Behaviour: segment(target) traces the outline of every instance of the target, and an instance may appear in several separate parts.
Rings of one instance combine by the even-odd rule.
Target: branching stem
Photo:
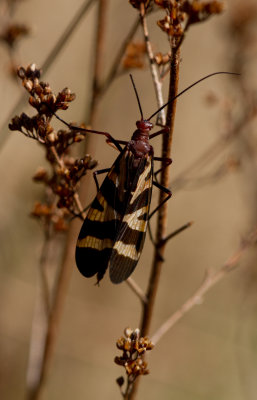
[[[238,250],[231,256],[223,266],[216,271],[207,271],[206,275],[201,285],[191,297],[173,314],[161,325],[151,338],[151,340],[155,345],[180,319],[196,305],[202,302],[204,295],[216,284],[230,272],[234,270],[238,265],[238,263],[242,256],[248,248],[256,242],[257,236],[257,231],[255,228],[242,243]]]
[[[164,103],[163,99],[162,88],[162,82],[161,82],[159,77],[158,68],[155,62],[151,43],[149,38],[149,34],[147,25],[145,9],[145,4],[141,1],[140,8],[140,14],[143,31],[145,40],[146,47],[149,60],[150,69],[152,77],[154,87],[157,101],[158,109],[162,107]],[[159,121],[160,125],[164,126],[165,124],[165,115],[164,110],[161,110],[161,111],[158,116]]]

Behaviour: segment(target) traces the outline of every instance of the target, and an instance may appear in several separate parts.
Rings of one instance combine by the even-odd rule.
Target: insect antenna
[[[221,72],[217,72],[209,74],[206,76],[198,80],[183,90],[170,100],[162,106],[150,116],[147,120],[149,121],[157,114],[161,111],[168,105],[173,102],[179,97],[187,91],[199,83],[215,75],[222,74],[237,75],[241,75],[238,73],[231,72],[227,72],[219,71]]]
[[[130,78],[132,82],[133,87],[135,92],[138,104],[141,116],[142,121],[144,119],[143,117],[143,113],[139,97],[134,81],[132,74],[130,74]]]

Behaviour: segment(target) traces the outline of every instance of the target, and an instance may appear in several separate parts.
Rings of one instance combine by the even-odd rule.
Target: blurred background
[[[256,224],[257,181],[256,142],[253,100],[256,96],[257,36],[257,10],[255,2],[229,0],[224,13],[190,28],[181,49],[180,90],[207,74],[218,71],[242,72],[242,77],[216,76],[195,87],[178,100],[172,156],[171,183],[172,197],[169,204],[168,232],[172,231],[193,220],[193,226],[170,241],[167,248],[151,329],[151,334],[197,289],[208,268],[218,269],[237,250],[242,239]],[[11,63],[26,66],[32,62],[41,68],[53,48],[84,2],[61,0],[49,1],[29,0],[10,2],[2,0],[0,4],[3,30],[8,20],[27,25],[30,30],[28,35],[20,40],[13,53],[2,39],[0,49],[1,120],[0,155],[1,186],[0,227],[0,398],[8,400],[26,399],[27,377],[32,331],[39,340],[45,328],[34,321],[40,313],[40,279],[39,264],[44,238],[41,225],[29,215],[34,203],[44,198],[44,188],[31,180],[38,166],[47,166],[42,147],[18,133],[8,131],[7,126],[12,116],[29,111],[25,91],[11,74]],[[148,357],[150,374],[142,379],[137,398],[192,400],[232,400],[255,399],[257,388],[257,298],[256,249],[252,249],[240,262],[240,267],[225,278],[207,294],[203,302],[186,315],[158,344]],[[95,286],[95,278],[85,279],[78,273],[71,254],[72,271],[57,332],[56,346],[41,399],[121,399],[116,380],[124,371],[112,361],[118,353],[115,343],[126,327],[137,328],[140,321],[141,305],[126,283],[117,286],[110,283],[108,275],[101,281],[100,287]],[[92,86],[93,55],[97,8],[93,3],[42,77],[57,92],[67,86],[77,95],[76,100],[62,116],[68,121],[87,122]],[[127,71],[116,78],[100,102],[93,128],[109,132],[116,138],[126,140],[132,135],[139,112]],[[137,11],[126,1],[110,0],[108,8],[103,71],[106,77],[119,48],[136,17]],[[157,108],[148,63],[145,59],[145,67],[132,70],[145,115],[150,116]],[[99,163],[99,168],[108,168],[117,156],[116,151],[106,144],[103,137],[91,137],[87,150]],[[153,247],[148,238],[144,250],[133,277],[142,288],[146,288],[152,260]],[[149,31],[154,50],[168,51],[167,38],[155,23],[164,15],[160,11],[149,18]],[[51,246],[48,272],[50,281],[60,266],[64,236],[60,234]],[[90,172],[83,183],[89,187],[85,207],[95,195],[95,186]],[[223,143],[217,153],[199,164],[195,163],[219,141]],[[160,138],[155,138],[153,145],[157,156],[161,154]],[[143,40],[140,28],[135,39]],[[157,200],[158,192],[154,191],[153,206]],[[76,221],[77,234],[82,222]],[[168,84],[167,80],[163,86],[166,95]]]

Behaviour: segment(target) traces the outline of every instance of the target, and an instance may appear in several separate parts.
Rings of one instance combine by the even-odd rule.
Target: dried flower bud
[[[13,118],[12,118],[11,122],[8,126],[10,130],[15,131],[15,130],[20,131],[21,127],[20,121],[20,117],[16,116]]]
[[[139,42],[130,42],[127,47],[126,50],[125,56],[123,62],[123,67],[127,69],[134,68],[143,68],[144,66],[144,59],[146,51],[146,48],[145,43]]]
[[[171,2],[168,0],[154,0],[155,4],[159,6],[164,9],[169,9],[171,5]]]
[[[145,8],[147,8],[150,2],[150,0],[129,0],[129,3],[135,8],[140,9],[140,6],[142,2],[145,6]]]
[[[28,26],[21,24],[19,24],[15,23],[17,24],[12,24],[6,27],[6,29],[1,33],[0,38],[2,40],[8,44],[8,46],[13,47],[14,47],[16,43],[20,38],[29,34],[29,30]]]
[[[212,1],[198,2],[200,1],[196,0],[191,1],[187,0],[181,6],[181,11],[184,11],[188,16],[190,24],[195,23],[202,22],[204,21],[212,15],[218,14],[224,11],[224,4],[223,2],[214,0]]]
[[[56,97],[48,83],[40,81],[40,70],[36,68],[36,64],[31,64],[26,68],[20,67],[17,72],[18,76],[22,81],[23,85],[30,94],[29,99],[29,103],[37,112],[33,117],[29,117],[27,114],[23,113],[19,116],[15,116],[9,125],[10,130],[18,130],[26,136],[35,139],[41,144],[45,146],[46,158],[52,166],[52,175],[48,174],[44,168],[40,168],[33,177],[35,181],[44,183],[48,191],[47,194],[51,194],[49,204],[36,203],[31,214],[43,221],[46,225],[50,223],[53,225],[55,230],[60,231],[66,230],[67,226],[65,219],[66,217],[77,213],[77,205],[74,199],[74,195],[77,191],[80,180],[86,174],[87,170],[92,169],[97,165],[97,162],[87,155],[79,161],[69,156],[69,147],[74,143],[81,140],[85,137],[79,130],[82,126],[78,126],[78,129],[61,130],[55,131],[51,124],[51,120],[55,112],[68,107],[68,103],[75,99],[75,94],[70,89],[64,88]]]
[[[140,375],[145,375],[149,373],[149,371],[147,368],[147,364],[142,358],[143,354],[148,350],[152,350],[153,345],[149,339],[144,337],[140,337],[140,331],[138,328],[134,330],[130,328],[126,328],[124,331],[125,337],[120,337],[116,343],[118,349],[123,350],[123,354],[119,357],[115,357],[114,362],[119,365],[124,367],[129,381],[133,381]]]
[[[24,79],[26,75],[26,72],[24,68],[23,67],[19,67],[17,70],[17,74],[19,78]]]
[[[121,387],[124,383],[124,379],[122,376],[116,379],[117,384]]]
[[[163,54],[159,52],[159,53],[156,54],[154,58],[155,58],[155,61],[157,65],[163,65],[167,64],[170,60],[171,54],[169,53]]]
[[[77,134],[74,138],[74,142],[80,142],[85,139],[85,136],[81,134]]]
[[[34,205],[34,207],[31,213],[32,216],[39,217],[49,217],[52,213],[52,207],[45,204],[39,203],[41,202],[36,202]]]
[[[43,167],[39,167],[33,177],[33,180],[35,181],[42,182],[40,181],[46,182],[48,178],[48,174],[45,168]]]
[[[55,133],[53,132],[51,132],[51,133],[47,135],[47,138],[50,143],[54,143],[55,142],[57,137]]]
[[[54,230],[58,232],[63,232],[67,231],[68,227],[68,226],[64,219],[62,218],[64,217],[59,217],[54,223]]]
[[[33,87],[33,82],[31,80],[27,79],[26,78],[23,82],[23,85],[25,89],[29,92],[31,92],[31,91]]]

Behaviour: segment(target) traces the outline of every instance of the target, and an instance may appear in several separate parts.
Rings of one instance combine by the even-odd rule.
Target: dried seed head
[[[115,363],[124,367],[125,368],[128,380],[132,382],[140,375],[145,375],[149,373],[149,371],[147,368],[147,364],[142,358],[145,352],[152,349],[153,345],[149,339],[145,337],[140,337],[140,331],[138,328],[134,330],[130,328],[125,328],[124,333],[125,337],[122,337],[117,340],[116,345],[123,352],[120,357],[116,356],[114,360]]]
[[[212,15],[219,14],[224,11],[224,3],[221,1],[215,1],[217,0],[210,1],[200,2],[197,0],[190,1],[188,0],[181,5],[181,11],[184,11],[188,16],[190,24],[195,23],[202,22],[204,21]]]
[[[40,81],[40,70],[36,68],[36,64],[31,64],[26,68],[20,67],[17,72],[18,76],[22,81],[23,86],[29,93],[29,103],[37,112],[33,117],[29,117],[27,114],[23,113],[19,116],[14,117],[9,125],[10,130],[18,130],[26,136],[37,140],[45,148],[46,158],[51,166],[52,173],[47,173],[44,168],[40,168],[35,174],[33,179],[38,182],[42,182],[46,186],[48,202],[47,204],[36,203],[31,214],[44,222],[44,226],[48,226],[50,222],[56,231],[62,231],[67,229],[67,218],[78,213],[74,195],[77,192],[81,178],[85,175],[87,171],[95,168],[97,162],[88,155],[78,161],[69,156],[69,149],[72,144],[82,140],[85,136],[78,130],[73,129],[55,131],[51,124],[51,120],[57,110],[66,109],[71,101],[75,99],[75,94],[71,93],[71,89],[65,88],[56,96],[48,83]]]

